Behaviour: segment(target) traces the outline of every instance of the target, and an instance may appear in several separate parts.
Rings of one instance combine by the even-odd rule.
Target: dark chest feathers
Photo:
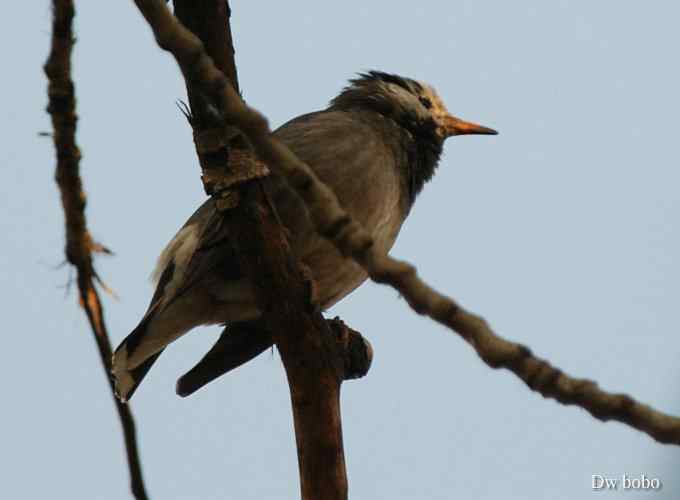
[[[442,142],[436,139],[434,132],[435,127],[433,122],[430,124],[414,124],[411,129],[405,128],[406,132],[404,142],[404,148],[407,152],[408,158],[409,197],[412,204],[423,188],[424,184],[432,178],[442,153]]]

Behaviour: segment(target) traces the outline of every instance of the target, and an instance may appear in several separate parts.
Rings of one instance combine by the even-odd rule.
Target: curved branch
[[[48,92],[49,102],[47,110],[51,116],[54,131],[53,135],[57,159],[55,178],[60,190],[66,225],[66,258],[77,270],[77,279],[81,304],[84,308],[95,338],[102,364],[123,429],[133,495],[140,500],[147,500],[137,445],[134,419],[128,406],[121,403],[114,395],[114,387],[109,375],[112,352],[105,323],[101,304],[95,285],[98,277],[92,263],[92,252],[111,253],[106,248],[93,241],[87,229],[85,214],[86,199],[79,173],[80,154],[75,138],[77,120],[74,85],[71,76],[71,53],[73,44],[72,23],[75,12],[72,0],[53,0],[52,48],[44,68],[48,81]]]
[[[466,310],[450,298],[438,292],[421,279],[412,264],[394,259],[375,248],[371,236],[343,210],[333,192],[318,179],[311,170],[286,147],[272,136],[266,119],[255,110],[245,105],[207,55],[200,41],[181,25],[159,0],[134,0],[151,26],[159,46],[173,54],[187,80],[200,87],[227,119],[247,136],[258,155],[271,168],[280,172],[307,203],[319,233],[333,242],[340,251],[364,267],[374,281],[392,286],[404,297],[415,312],[427,316],[457,333],[473,347],[485,363],[493,368],[504,368],[514,373],[534,391],[568,405],[577,405],[601,420],[616,420],[642,431],[662,443],[680,445],[680,418],[664,414],[627,396],[608,393],[599,389],[594,382],[572,378],[531,353],[527,347],[506,340],[495,334],[484,319]]]

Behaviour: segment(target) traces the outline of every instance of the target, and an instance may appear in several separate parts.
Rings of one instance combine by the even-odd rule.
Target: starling
[[[297,117],[277,129],[273,134],[307,164],[324,183],[332,189],[347,212],[371,233],[378,248],[389,251],[424,184],[432,178],[441,155],[444,141],[451,136],[470,134],[497,134],[492,129],[464,121],[449,114],[443,102],[431,86],[412,79],[372,70],[352,80],[326,109]],[[157,287],[145,316],[115,351],[112,370],[119,399],[128,400],[164,348],[198,325],[246,323],[259,317],[252,286],[239,271],[236,259],[221,247],[210,246],[203,241],[216,210],[213,200],[209,198],[189,219],[161,253],[154,275]],[[314,284],[314,301],[325,309],[340,301],[367,279],[367,274],[358,264],[342,256],[335,247],[316,232],[304,203],[283,178],[273,175],[271,180],[273,201],[282,222],[289,231],[292,252],[310,269]]]

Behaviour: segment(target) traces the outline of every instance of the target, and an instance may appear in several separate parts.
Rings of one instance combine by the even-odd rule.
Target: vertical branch
[[[75,138],[77,119],[74,85],[71,76],[71,55],[73,43],[72,24],[75,12],[72,0],[53,0],[53,28],[51,52],[44,68],[48,81],[48,92],[49,102],[47,110],[51,116],[53,127],[53,135],[57,159],[55,178],[61,193],[61,199],[65,214],[66,258],[77,270],[77,280],[81,304],[84,308],[96,342],[102,364],[123,429],[133,495],[140,500],[147,500],[137,445],[134,420],[129,407],[119,402],[114,395],[112,382],[109,375],[112,352],[104,319],[102,306],[95,285],[98,278],[92,262],[92,251],[110,253],[106,248],[93,242],[87,228],[85,214],[86,199],[79,173],[80,154]]]
[[[251,281],[257,284],[258,307],[265,312],[264,322],[272,333],[286,371],[292,403],[302,495],[302,500],[343,500],[347,498],[347,482],[342,433],[340,405],[340,387],[345,374],[341,348],[318,310],[311,306],[311,284],[304,275],[298,263],[291,255],[290,249],[271,205],[261,201],[264,196],[262,186],[255,183],[241,189],[242,202],[238,208],[226,214],[225,221],[237,242],[240,257],[239,264]]]
[[[188,29],[199,37],[216,66],[228,79],[236,91],[240,93],[237,70],[235,62],[235,54],[230,23],[231,11],[228,0],[196,0],[192,1],[180,0],[173,1],[176,16],[184,25]]]
[[[303,500],[342,500],[347,498],[347,482],[342,437],[340,406],[340,388],[344,373],[343,357],[340,346],[319,311],[311,305],[311,283],[292,254],[285,234],[267,194],[268,179],[261,179],[262,168],[249,145],[240,134],[235,134],[230,141],[206,143],[202,138],[221,136],[224,128],[223,118],[216,114],[192,79],[192,63],[179,61],[187,80],[187,88],[192,110],[191,120],[206,191],[215,198],[218,209],[226,191],[229,199],[239,200],[221,211],[222,223],[238,258],[240,267],[255,286],[259,310],[266,311],[263,320],[279,350],[287,373],[293,409]],[[224,74],[236,90],[238,85],[229,21],[230,10],[226,0],[174,0],[176,16],[201,40],[189,37],[192,43],[203,46],[218,70]],[[168,31],[159,36],[160,23],[175,25],[175,20],[167,16],[161,3],[156,1],[135,1],[151,24],[158,40],[167,39]],[[239,182],[229,181],[237,177]]]

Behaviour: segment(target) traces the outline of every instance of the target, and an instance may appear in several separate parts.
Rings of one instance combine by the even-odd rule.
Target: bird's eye
[[[431,109],[432,107],[432,102],[426,97],[422,96],[418,98],[420,102],[426,109]]]

